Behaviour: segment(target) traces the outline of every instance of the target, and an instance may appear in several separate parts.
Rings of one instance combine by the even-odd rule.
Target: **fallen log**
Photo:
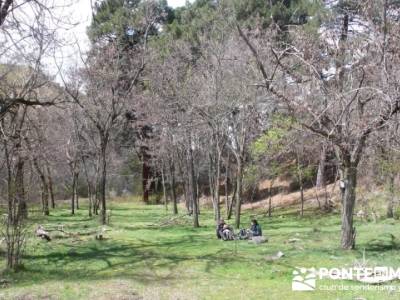
[[[150,227],[160,227],[164,226],[175,225],[178,220],[179,222],[182,218],[183,220],[189,216],[191,216],[188,214],[183,214],[185,215],[180,215],[168,218],[167,220],[163,219],[160,220],[156,223],[150,224],[146,226]]]
[[[94,234],[98,235],[100,231],[98,230],[94,231],[80,232],[69,232],[65,230],[64,229],[64,225],[58,225],[57,228],[49,228],[45,229],[43,225],[39,225],[37,230],[36,231],[36,236],[40,237],[47,240],[47,241],[51,241],[51,238],[50,233],[55,232],[61,232],[64,237],[64,235],[67,237],[78,239],[83,235],[90,235]],[[101,235],[102,235],[108,230],[104,228],[101,229]]]

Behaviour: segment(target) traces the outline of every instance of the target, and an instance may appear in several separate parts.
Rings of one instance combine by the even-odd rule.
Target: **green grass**
[[[126,203],[111,203],[112,216],[105,240],[96,240],[94,236],[99,227],[97,218],[88,219],[86,210],[80,210],[72,217],[67,209],[59,208],[46,217],[39,215],[32,215],[32,227],[42,223],[47,228],[63,223],[66,231],[80,233],[70,237],[56,234],[51,242],[42,241],[31,235],[28,240],[23,269],[15,273],[4,272],[2,276],[8,282],[0,290],[0,299],[143,299],[357,299],[400,299],[400,294],[383,291],[329,291],[295,292],[291,290],[292,273],[295,267],[348,267],[362,259],[364,249],[369,265],[400,267],[399,244],[397,240],[392,240],[390,234],[397,236],[400,228],[399,221],[387,220],[376,223],[358,222],[357,227],[357,249],[353,251],[342,251],[339,247],[340,216],[336,214],[322,215],[310,210],[303,219],[292,213],[283,213],[270,219],[262,216],[258,218],[265,234],[269,237],[269,243],[258,245],[251,244],[246,241],[218,241],[215,236],[211,211],[202,211],[200,218],[201,228],[195,229],[191,227],[191,218],[183,216],[174,225],[156,226],[171,217],[162,206]],[[353,286],[362,284],[352,282],[320,280],[317,285],[344,284]],[[286,256],[278,260],[269,261],[265,258],[272,255],[281,250]],[[246,225],[250,219],[250,213],[244,213],[242,220]],[[295,243],[288,243],[291,238],[300,239]],[[5,264],[1,261],[3,270]]]

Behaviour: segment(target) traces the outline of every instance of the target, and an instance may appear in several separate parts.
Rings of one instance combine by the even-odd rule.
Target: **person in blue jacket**
[[[262,231],[261,227],[258,223],[256,219],[252,219],[254,220],[251,220],[251,225],[249,229],[241,229],[239,233],[239,239],[251,239],[254,237],[258,236],[262,236]]]
[[[250,230],[251,236],[262,236],[262,231],[261,227],[258,223],[256,219],[254,219],[251,221],[251,225]]]

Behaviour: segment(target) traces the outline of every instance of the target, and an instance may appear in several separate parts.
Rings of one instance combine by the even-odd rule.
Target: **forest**
[[[216,299],[398,299],[400,291],[400,188],[400,0],[193,0],[179,6],[177,1],[152,0],[0,0],[0,299]],[[85,5],[89,7],[87,27],[73,18]],[[71,36],[80,25],[85,31]]]

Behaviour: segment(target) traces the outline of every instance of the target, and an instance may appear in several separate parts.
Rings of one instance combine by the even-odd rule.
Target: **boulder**
[[[278,251],[275,255],[267,256],[265,259],[268,261],[274,261],[279,259],[283,257],[284,256],[285,256],[283,252],[282,251]]]

